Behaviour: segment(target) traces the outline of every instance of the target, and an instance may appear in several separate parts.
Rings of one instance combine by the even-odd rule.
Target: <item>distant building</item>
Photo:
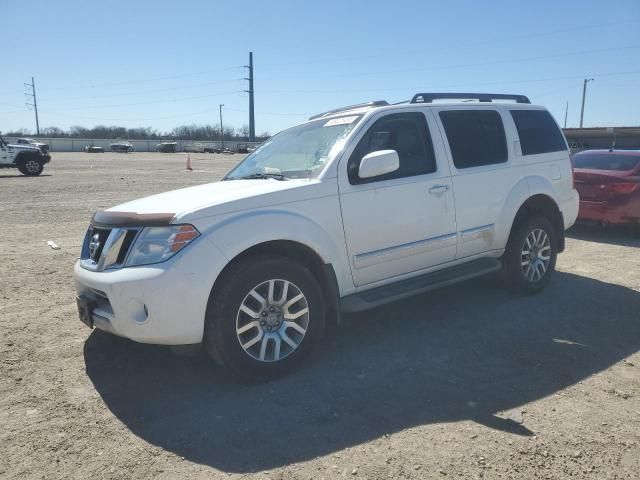
[[[640,149],[640,127],[596,127],[592,128],[567,128],[563,129],[566,139],[573,152],[588,149],[607,149],[611,147],[615,138],[615,148],[622,149]]]

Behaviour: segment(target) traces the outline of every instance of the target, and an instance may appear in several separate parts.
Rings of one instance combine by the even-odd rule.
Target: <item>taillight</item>
[[[609,190],[615,193],[620,194],[630,194],[635,191],[639,187],[640,183],[613,183],[608,185]]]

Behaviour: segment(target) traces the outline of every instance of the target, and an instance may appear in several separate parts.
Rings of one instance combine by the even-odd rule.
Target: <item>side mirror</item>
[[[361,178],[370,178],[390,173],[399,169],[399,158],[398,153],[394,150],[380,150],[369,153],[362,158],[359,166],[358,175]]]

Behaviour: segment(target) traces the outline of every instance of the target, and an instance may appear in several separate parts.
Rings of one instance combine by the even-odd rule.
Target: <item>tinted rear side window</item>
[[[511,114],[515,123],[518,132],[522,154],[527,155],[546,153],[567,150],[563,134],[558,127],[549,112],[542,110],[511,110]]]
[[[491,110],[455,110],[440,112],[440,117],[443,124],[450,147],[455,167],[460,169],[507,162],[507,150],[505,133],[501,117],[498,112]]]

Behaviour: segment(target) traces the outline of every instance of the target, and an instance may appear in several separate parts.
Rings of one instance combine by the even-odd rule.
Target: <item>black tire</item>
[[[316,347],[322,338],[325,328],[325,304],[321,289],[315,277],[306,267],[285,257],[273,255],[253,255],[239,261],[230,267],[217,282],[218,287],[213,289],[210,295],[206,313],[203,343],[205,349],[216,362],[231,373],[245,380],[267,380],[283,374],[295,367]],[[260,316],[254,320],[247,315],[246,322],[266,323],[264,327],[257,325],[246,333],[247,337],[237,334],[237,327],[245,321],[244,314],[239,312],[240,308],[249,298],[249,292],[275,278],[276,282],[287,281],[293,285],[288,291],[290,297],[298,289],[304,296],[302,302],[306,301],[308,313],[302,317],[306,324],[306,331],[301,338],[297,337],[298,346],[287,353],[290,348],[283,340],[280,344],[283,358],[275,360],[275,341],[265,341],[270,350],[271,361],[263,361],[250,355],[240,343],[240,338],[247,339],[245,345],[255,338],[276,334],[276,330],[287,332],[288,337],[300,335],[300,333],[284,326],[285,309],[282,310],[282,326],[268,333],[266,319]],[[261,348],[262,340],[255,345]],[[262,310],[256,306],[251,310]],[[265,315],[265,311],[259,311],[260,315]],[[281,290],[278,298],[282,297]]]
[[[19,161],[18,166],[19,171],[23,174],[27,176],[39,176],[42,172],[44,168],[44,162],[39,158],[33,155],[29,155]]]
[[[551,222],[545,217],[537,215],[527,218],[515,225],[511,233],[503,259],[503,267],[502,276],[507,288],[517,293],[532,294],[539,292],[547,285],[555,270],[557,255],[557,234]],[[535,235],[540,231],[544,232],[549,240],[548,245],[548,252],[536,246],[530,250],[530,255],[523,255],[523,252],[529,251],[525,247],[527,239],[531,240],[530,235]],[[546,262],[544,273],[538,278],[539,273]],[[548,257],[548,263],[541,258]],[[539,251],[543,256],[538,256]],[[539,266],[541,261],[543,265]],[[537,271],[532,271],[531,268]]]

